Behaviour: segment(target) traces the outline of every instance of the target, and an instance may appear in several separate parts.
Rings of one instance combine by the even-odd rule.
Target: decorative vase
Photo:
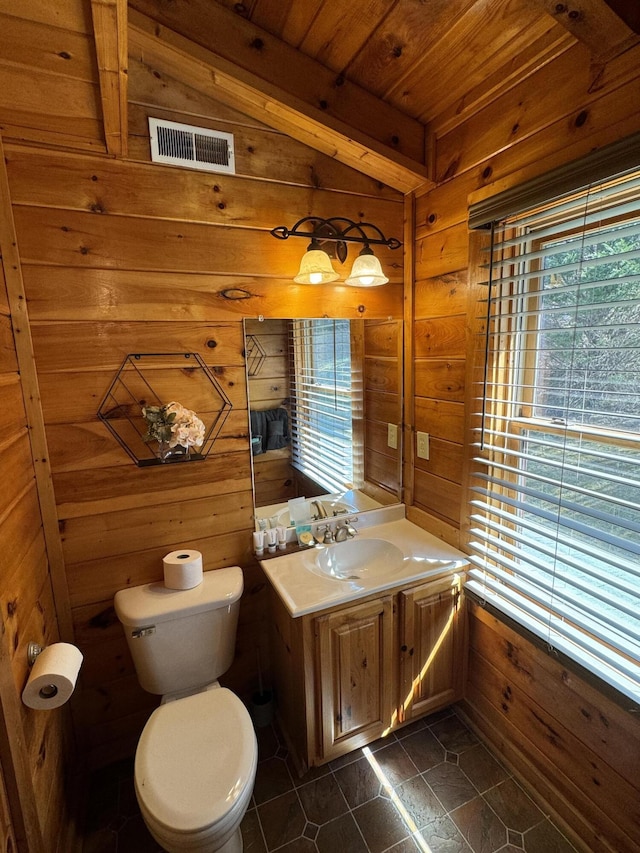
[[[172,449],[168,441],[158,441],[158,447],[157,454],[159,459],[164,462],[171,457]]]
[[[159,441],[157,455],[162,462],[183,460],[187,460],[189,457],[189,452],[190,448],[179,445],[171,446],[169,442],[165,441]]]

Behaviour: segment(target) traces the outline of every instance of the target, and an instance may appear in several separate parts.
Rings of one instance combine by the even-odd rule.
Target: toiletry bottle
[[[257,557],[263,556],[264,552],[264,547],[265,531],[261,530],[259,531],[253,532],[253,542],[254,552]]]

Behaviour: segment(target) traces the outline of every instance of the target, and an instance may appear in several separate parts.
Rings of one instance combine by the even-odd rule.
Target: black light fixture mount
[[[332,267],[330,257],[337,257],[343,264],[347,257],[349,243],[360,243],[363,247],[355,262],[351,273],[344,283],[355,286],[377,286],[385,283],[389,280],[383,273],[380,263],[371,249],[371,245],[383,245],[393,250],[401,247],[402,243],[396,238],[387,238],[379,228],[371,223],[353,221],[344,217],[334,217],[326,219],[308,215],[300,220],[290,229],[282,225],[272,229],[271,234],[278,239],[286,240],[290,237],[302,237],[310,240],[306,254],[303,256],[298,274],[294,279],[297,283],[310,284],[326,283],[336,281],[339,277]]]

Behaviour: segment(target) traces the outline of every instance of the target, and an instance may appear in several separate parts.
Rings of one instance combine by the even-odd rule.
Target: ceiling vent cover
[[[232,134],[157,119],[149,117],[149,123],[152,161],[215,172],[235,173],[233,142]]]

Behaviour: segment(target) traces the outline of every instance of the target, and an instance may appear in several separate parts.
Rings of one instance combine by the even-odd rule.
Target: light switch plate
[[[429,459],[429,454],[430,450],[429,445],[429,434],[425,432],[417,432],[417,457],[427,460]]]
[[[387,441],[388,447],[393,449],[397,449],[398,445],[398,429],[397,425],[392,423],[388,423],[388,434]]]

